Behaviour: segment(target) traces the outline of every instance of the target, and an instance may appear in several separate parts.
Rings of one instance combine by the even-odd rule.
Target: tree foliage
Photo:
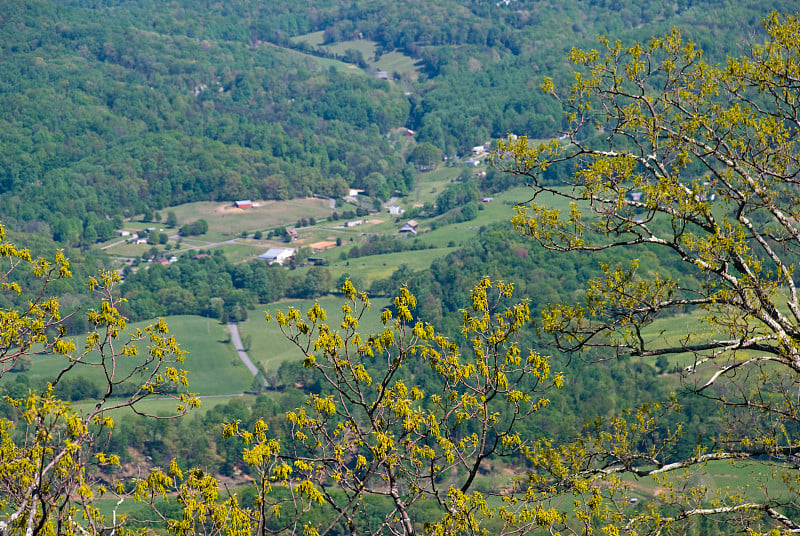
[[[49,287],[62,278],[71,278],[69,263],[60,251],[52,260],[32,257],[30,251],[5,241],[5,230],[0,226],[0,254],[5,264],[1,284],[3,293],[22,294],[22,289],[15,279],[19,272],[31,270],[40,283],[38,291],[30,296],[27,309],[1,309],[0,377],[12,370],[15,364],[34,355],[39,359],[56,359],[63,365],[42,390],[30,389],[20,396],[6,395],[3,406],[4,416],[0,421],[0,500],[2,507],[0,530],[3,534],[77,534],[87,531],[97,533],[121,528],[125,516],[104,517],[97,508],[99,498],[115,497],[121,501],[130,495],[122,482],[110,482],[105,472],[119,464],[119,455],[106,453],[104,449],[115,423],[109,413],[112,409],[125,408],[141,413],[140,402],[152,395],[175,398],[178,416],[197,404],[196,397],[185,394],[174,394],[174,386],[186,386],[186,373],[178,367],[184,355],[162,320],[143,330],[126,331],[126,319],[119,313],[112,286],[120,280],[115,272],[104,272],[97,278],[91,278],[87,285],[102,298],[100,307],[84,313],[92,328],[82,344],[67,336],[59,300],[49,295]],[[82,370],[90,367],[102,369],[106,380],[93,406],[78,411],[56,394]],[[135,382],[136,388],[120,392],[129,382]]]
[[[683,364],[684,384],[693,394],[717,401],[727,426],[711,444],[680,460],[671,459],[672,430],[657,443],[647,439],[659,429],[653,406],[590,431],[572,450],[556,450],[566,471],[539,457],[534,463],[571,490],[582,481],[606,480],[614,474],[658,475],[720,459],[759,460],[785,470],[786,495],[774,496],[765,491],[762,500],[745,500],[738,489],[707,500],[692,487],[667,499],[669,509],[627,519],[626,530],[682,530],[679,521],[696,516],[717,514],[755,532],[771,526],[800,531],[796,500],[800,476],[791,458],[799,447],[800,413],[796,398],[800,369],[800,307],[797,290],[800,148],[798,105],[800,50],[798,17],[772,15],[764,21],[770,40],[718,66],[704,61],[701,51],[676,30],[647,42],[628,45],[603,39],[601,50],[573,50],[569,59],[583,68],[567,96],[559,99],[568,111],[567,139],[536,146],[523,137],[502,143],[496,156],[510,172],[526,176],[534,185],[534,200],[518,208],[513,224],[523,233],[553,251],[627,249],[633,258],[637,251],[652,251],[683,265],[683,276],[667,277],[636,261],[602,265],[602,274],[590,281],[581,302],[553,304],[542,313],[542,330],[551,333],[562,350],[577,351],[605,348],[624,355],[655,359],[666,354]],[[660,335],[653,323],[676,314],[691,314],[692,328],[678,340]],[[578,167],[565,187],[553,187],[539,180],[545,168],[559,161],[573,161]],[[564,214],[535,202],[542,191],[570,200],[572,208]],[[556,95],[552,82],[545,79],[544,90]]]
[[[289,430],[282,442],[269,435],[265,421],[257,420],[252,430],[243,429],[238,421],[229,422],[223,433],[243,441],[243,459],[255,473],[258,498],[251,509],[230,500],[220,505],[208,490],[217,488],[213,481],[200,486],[191,476],[179,484],[184,526],[193,528],[207,513],[213,512],[211,533],[220,533],[236,521],[242,533],[283,530],[313,534],[397,534],[479,532],[492,515],[499,516],[503,534],[551,522],[553,514],[534,501],[526,500],[494,505],[472,488],[481,467],[491,458],[519,455],[527,441],[514,430],[517,424],[549,404],[543,393],[562,384],[562,377],[550,370],[548,359],[533,351],[523,352],[515,342],[517,332],[530,320],[527,304],[503,305],[512,295],[512,286],[483,280],[472,292],[472,308],[463,312],[465,348],[437,333],[433,326],[414,319],[415,297],[405,288],[394,301],[394,313],[387,309],[381,315],[385,330],[371,335],[360,334],[357,325],[370,304],[366,294],[358,293],[348,279],[342,289],[347,299],[338,326],[327,322],[327,313],[317,303],[304,314],[294,308],[273,317],[285,335],[306,356],[302,365],[316,376],[321,388],[299,408],[286,414]],[[425,389],[414,380],[422,368],[430,368],[439,380]],[[431,504],[435,513],[424,527],[416,511]],[[307,515],[314,508],[330,515]]]

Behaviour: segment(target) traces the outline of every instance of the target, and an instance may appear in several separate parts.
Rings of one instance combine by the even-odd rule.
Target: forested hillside
[[[800,475],[798,228],[800,20],[794,2],[595,0],[351,0],[318,0],[307,5],[259,0],[24,0],[0,5],[0,534],[122,533],[128,529],[175,534],[439,535],[514,534],[800,534]]]
[[[110,237],[109,217],[139,214],[190,201],[247,198],[280,199],[312,195],[336,196],[377,181],[388,191],[407,191],[410,172],[402,174],[411,146],[393,129],[404,127],[416,131],[416,140],[430,142],[449,155],[462,154],[473,146],[512,132],[539,138],[557,134],[563,129],[559,104],[537,90],[544,75],[567,81],[570,72],[563,59],[567,49],[605,33],[621,38],[651,35],[678,24],[716,59],[732,51],[768,10],[792,7],[789,3],[758,4],[617,2],[455,2],[315,2],[313,8],[249,1],[235,3],[126,1],[112,2],[34,0],[5,3],[0,14],[0,127],[0,210],[6,223],[19,230],[41,232],[64,244],[79,245]],[[369,39],[377,45],[372,59],[350,50],[339,56],[351,63],[331,62],[332,52],[291,38],[323,31],[323,44]],[[417,62],[417,73],[389,73],[389,82],[374,77],[366,65],[395,50]]]

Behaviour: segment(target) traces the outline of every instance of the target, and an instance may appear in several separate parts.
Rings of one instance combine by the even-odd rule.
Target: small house
[[[355,220],[349,221],[345,223],[345,227],[354,227],[363,224],[364,222],[363,220],[359,219],[360,220]]]
[[[399,231],[401,233],[408,233],[416,236],[417,232],[418,224],[415,220],[409,220],[406,224],[401,227]]]
[[[361,189],[350,188],[349,191],[348,196],[351,197],[357,197],[359,194],[364,193],[365,190]]]
[[[235,201],[234,203],[234,207],[237,208],[251,208],[252,206],[252,201],[248,199],[247,200],[243,200]]]
[[[401,215],[406,211],[398,205],[392,205],[388,207],[388,210],[390,215]]]

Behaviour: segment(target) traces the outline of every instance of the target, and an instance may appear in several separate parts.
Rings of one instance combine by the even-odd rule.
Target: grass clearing
[[[311,33],[293,37],[290,38],[290,41],[294,43],[305,43],[310,46],[315,47],[321,45],[324,41],[324,31],[317,31]]]
[[[674,472],[673,476],[685,481],[687,487],[695,487],[702,486],[707,489],[707,499],[711,499],[718,492],[724,493],[728,490],[744,491],[745,495],[753,500],[762,500],[765,496],[765,491],[772,497],[787,496],[787,488],[780,475],[786,470],[793,470],[779,464],[737,461],[727,461],[719,460]],[[626,481],[631,487],[631,496],[646,500],[651,500],[667,490],[652,478],[639,478],[627,477]]]
[[[281,226],[292,225],[302,218],[326,218],[330,216],[329,201],[325,199],[313,198],[304,198],[282,201],[256,201],[253,207],[244,209],[233,207],[232,203],[202,202],[190,203],[173,207],[180,226],[202,218],[208,222],[209,232],[204,238],[212,238],[216,235],[225,238],[238,237],[244,231],[251,233],[258,230],[262,231]]]
[[[355,65],[334,59],[321,57],[305,52],[272,44],[263,44],[263,46],[269,46],[291,57],[292,61],[300,68],[304,69],[310,72],[321,72],[327,70],[332,67],[341,72],[347,72],[356,74],[366,76],[366,73]],[[322,41],[320,36],[319,45]],[[315,44],[313,47],[319,46]]]
[[[363,40],[353,40],[343,41],[327,45],[319,46],[327,51],[340,56],[344,56],[348,50],[354,50],[360,53],[365,61],[370,62],[374,61],[374,57],[377,46],[377,42],[361,39]]]
[[[365,286],[369,287],[374,281],[387,278],[402,265],[407,265],[411,270],[418,271],[428,268],[435,259],[442,258],[456,249],[451,246],[431,249],[415,250],[369,256],[333,262],[328,268],[335,281],[345,273],[361,278]]]
[[[205,395],[228,395],[249,390],[252,384],[252,377],[238,357],[232,346],[228,341],[227,327],[212,319],[196,316],[168,316],[167,321],[171,335],[175,336],[183,350],[187,351],[187,356],[182,367],[189,372],[189,387],[185,390]],[[25,372],[34,382],[36,378],[53,378],[62,370],[65,361],[61,356],[37,355],[32,357],[31,369]],[[83,376],[99,385],[104,385],[105,379],[101,367],[87,363],[98,363],[97,354],[90,354],[86,365],[76,367],[73,376]],[[119,371],[123,371],[131,369],[137,358],[131,357],[118,360]],[[15,381],[16,373],[10,373],[3,376],[0,382]],[[144,328],[148,323],[142,322],[129,325],[130,329]],[[146,355],[146,342],[142,341],[139,345],[140,355]],[[79,338],[76,343],[79,349],[83,346],[83,340]]]
[[[379,59],[372,64],[378,70],[386,71],[390,77],[394,77],[394,73],[397,73],[412,81],[416,81],[419,76],[419,68],[420,62],[398,51],[394,51],[382,55]]]
[[[343,41],[324,45],[324,31],[318,31],[307,34],[296,36],[289,39],[296,44],[304,44],[312,48],[317,48],[339,56],[345,56],[348,50],[353,50],[359,52],[366,63],[371,67],[380,71],[386,71],[392,78],[396,72],[411,82],[417,80],[419,76],[419,61],[399,51],[387,52],[376,59],[377,42],[364,39]],[[357,69],[355,66],[341,62],[336,62],[350,69]],[[322,64],[325,59],[312,56]]]
[[[328,296],[315,300],[284,300],[261,308],[248,311],[249,320],[238,325],[241,338],[250,337],[251,345],[248,355],[253,362],[272,370],[276,369],[285,361],[293,361],[302,359],[302,354],[295,345],[285,338],[274,320],[266,324],[264,310],[268,310],[272,315],[277,311],[288,311],[290,307],[296,308],[304,314],[317,300],[328,313],[327,320],[331,325],[338,328],[341,321],[341,307],[346,301],[345,296]],[[390,304],[389,300],[383,299],[375,299],[362,319],[359,328],[362,332],[376,332],[381,328],[380,317],[382,309]]]

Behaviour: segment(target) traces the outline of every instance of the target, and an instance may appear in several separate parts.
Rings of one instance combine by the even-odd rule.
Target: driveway
[[[231,340],[236,350],[239,357],[254,377],[258,375],[259,371],[258,369],[250,359],[247,354],[242,344],[237,325],[235,322],[229,322],[228,326],[231,336]],[[268,386],[265,378],[263,381],[265,387],[269,387]]]

